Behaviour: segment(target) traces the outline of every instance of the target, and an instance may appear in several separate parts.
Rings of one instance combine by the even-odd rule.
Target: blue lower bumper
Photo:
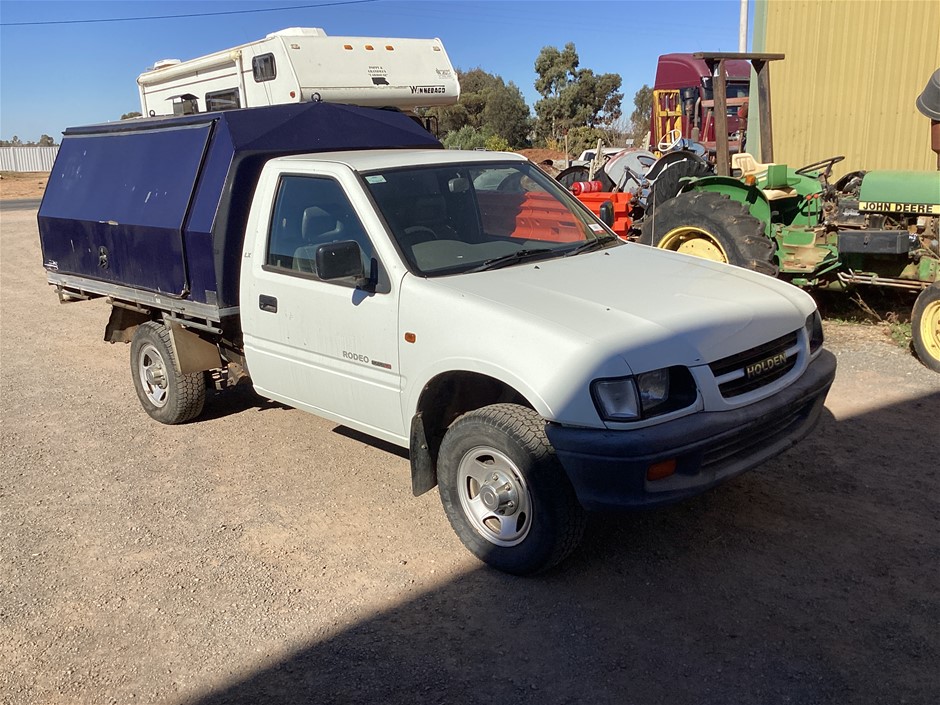
[[[626,431],[574,428],[548,423],[546,432],[583,506],[593,510],[653,506],[670,503],[699,494],[778,455],[808,434],[816,423],[835,375],[836,363],[835,356],[824,349],[797,382],[769,398],[740,409],[721,412],[703,412],[647,428]],[[652,464],[675,458],[677,465],[675,473],[663,479],[647,481],[647,471]]]

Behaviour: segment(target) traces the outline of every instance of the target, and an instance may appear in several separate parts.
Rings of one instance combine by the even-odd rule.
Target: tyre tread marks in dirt
[[[441,499],[452,526],[463,543],[480,559],[498,569],[514,574],[527,575],[545,571],[561,562],[576,549],[582,538],[586,522],[586,515],[544,431],[545,421],[532,409],[515,404],[501,403],[481,408],[460,417],[451,425],[441,447],[439,469]],[[512,447],[498,447],[499,436],[514,440],[527,456],[519,465],[534,503],[534,523],[529,536],[517,547],[507,549],[488,544],[467,522],[453,486],[461,458],[459,447],[466,437],[488,436],[494,431],[499,435],[488,443],[511,456],[516,456]]]
[[[694,227],[708,232],[724,249],[731,264],[774,277],[779,273],[774,261],[775,243],[764,234],[764,223],[751,215],[745,205],[719,193],[708,191],[683,193],[665,202],[648,216],[643,226],[640,243],[659,246],[663,238],[674,229],[685,227]]]
[[[931,370],[940,373],[940,330],[936,329],[940,312],[940,283],[934,283],[919,294],[915,302],[912,312],[912,344],[915,352],[922,363]],[[928,313],[926,321],[924,315]],[[925,330],[928,326],[932,330]]]
[[[131,347],[131,371],[136,391],[143,407],[151,417],[162,423],[170,425],[185,423],[197,417],[203,411],[206,395],[206,386],[203,372],[181,374],[176,371],[176,361],[169,330],[162,324],[151,321],[141,325],[135,334]],[[156,407],[147,398],[139,378],[139,358],[140,348],[147,342],[151,343],[160,353],[167,368],[168,382],[168,395],[166,404],[162,407]]]

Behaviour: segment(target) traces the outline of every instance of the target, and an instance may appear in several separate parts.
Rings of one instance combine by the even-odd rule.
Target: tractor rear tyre
[[[779,271],[774,261],[775,245],[764,233],[764,224],[749,213],[745,205],[716,192],[703,191],[683,193],[663,203],[646,218],[639,241],[644,244],[734,265],[775,277]]]
[[[680,160],[669,165],[658,175],[652,185],[647,201],[647,212],[653,212],[655,208],[664,202],[677,196],[684,183],[679,180],[686,177],[699,178],[713,175],[711,168],[701,160],[688,158]]]
[[[912,340],[914,349],[918,357],[924,365],[936,372],[940,373],[940,283],[935,283],[922,291],[916,299],[912,314]]]
[[[566,189],[570,190],[574,183],[588,181],[589,177],[589,167],[584,165],[577,165],[566,168],[555,177]],[[602,170],[595,173],[594,180],[602,183],[601,191],[605,192],[609,192],[613,190],[614,184],[610,177]]]

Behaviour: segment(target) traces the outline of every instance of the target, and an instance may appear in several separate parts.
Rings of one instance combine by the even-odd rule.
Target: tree
[[[55,146],[55,139],[45,134],[42,134],[39,140],[38,145],[44,147]]]
[[[140,112],[136,111],[126,113],[122,114],[120,119],[123,120],[140,117],[143,115]]]
[[[531,126],[529,110],[518,87],[512,81],[507,85],[501,77],[488,73],[478,67],[466,72],[457,71],[461,89],[460,101],[455,105],[430,108],[424,114],[438,118],[438,130],[445,136],[444,143],[448,144],[447,137],[470,126],[484,137],[497,136],[512,148],[526,147]],[[466,141],[468,133],[464,132],[459,140]]]
[[[622,81],[619,74],[608,73],[597,75],[590,69],[580,68],[580,61],[574,44],[569,42],[562,50],[549,46],[543,48],[535,61],[535,70],[538,76],[534,86],[543,98],[534,106],[537,117],[536,135],[542,142],[557,141],[570,130],[577,127],[584,127],[601,129],[614,123],[621,115],[621,103],[624,96],[619,91]]]
[[[652,90],[648,85],[644,84],[636,93],[634,97],[634,104],[635,108],[630,117],[630,135],[635,146],[640,146],[644,145],[650,132],[651,125],[652,103],[653,98]]]

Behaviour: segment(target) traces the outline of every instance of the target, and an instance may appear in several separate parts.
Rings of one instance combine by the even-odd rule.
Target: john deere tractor
[[[715,96],[724,95],[722,62],[730,59],[751,61],[757,71],[761,114],[761,163],[744,152],[729,160],[726,141],[722,146],[720,136],[727,133],[720,126],[715,175],[686,179],[676,197],[658,204],[644,219],[640,241],[651,245],[741,266],[807,287],[848,288],[857,285],[881,286],[907,290],[916,295],[912,315],[913,346],[923,364],[940,373],[940,172],[856,171],[830,183],[831,168],[844,158],[837,155],[796,169],[773,162],[767,62],[784,58],[779,54],[696,54],[717,69]],[[723,106],[716,106],[717,117],[727,113]]]

